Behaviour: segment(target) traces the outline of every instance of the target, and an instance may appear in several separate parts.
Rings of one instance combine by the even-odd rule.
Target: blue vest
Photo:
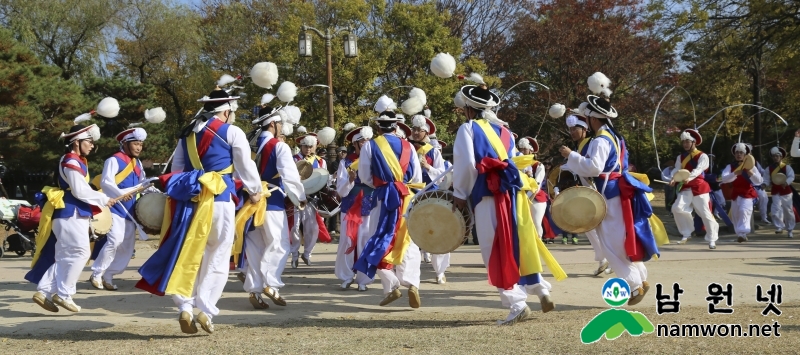
[[[473,135],[474,159],[477,164],[485,157],[499,159],[498,155],[494,150],[481,127],[473,121],[471,121]],[[478,174],[478,175],[472,190],[471,195],[472,207],[476,206],[484,197],[493,196],[492,192],[489,189],[486,180],[486,174]],[[501,180],[510,181],[510,186],[503,186],[500,188],[506,188],[506,193],[511,189],[519,190],[522,186],[522,181],[520,177],[520,172],[510,158],[506,161],[509,165],[502,174],[507,175]],[[503,143],[508,145],[507,154],[509,158],[513,156],[511,152],[514,146],[513,138],[509,133],[509,141]],[[502,128],[494,123],[490,123],[492,129],[500,137]]]
[[[620,166],[617,164],[618,154],[616,147],[618,145],[607,136],[598,134],[594,139],[603,139],[610,143],[611,148],[604,165],[602,174],[608,174],[620,171]],[[607,183],[605,178],[599,177],[593,177],[597,191],[603,193],[607,200],[619,196],[620,194],[619,188],[616,180],[609,179]],[[627,170],[627,156],[622,158],[622,169]],[[617,137],[620,149],[624,149],[624,141]],[[605,191],[602,190],[605,183]],[[589,143],[585,144],[588,148]]]
[[[91,205],[78,199],[73,195],[69,185],[63,178],[61,173],[58,173],[58,184],[61,189],[65,191],[63,200],[65,205],[64,209],[56,209],[53,214],[53,218],[70,218],[74,216],[76,209],[78,215],[82,217],[92,217]],[[59,168],[59,172],[63,171],[65,175],[71,168],[65,166],[66,164],[73,165],[76,163],[80,166],[82,176],[88,176],[88,166],[79,159],[71,158],[68,159],[66,156],[62,158],[62,162]]]
[[[125,212],[126,209],[130,213],[133,213],[134,204],[136,200],[136,196],[132,196],[134,197],[128,201],[121,201],[110,208],[111,212],[121,217],[131,220]],[[117,186],[121,189],[126,189],[138,185],[141,181],[141,176],[136,173],[136,167],[123,181],[121,181]],[[115,175],[123,171],[128,165],[119,155],[125,153],[118,153],[113,155],[110,159],[117,159],[118,168]],[[137,164],[140,172],[143,171],[140,161],[137,158]],[[124,206],[125,210],[121,207]]]
[[[200,157],[203,170],[207,172],[220,171],[233,165],[232,147],[226,142],[227,131],[230,125],[222,123],[217,130],[214,137],[210,141],[209,147],[204,155]],[[231,200],[231,196],[235,194],[235,185],[233,180],[231,174],[224,174],[223,178],[227,185],[227,189],[215,197],[215,201],[227,202]],[[182,138],[180,142],[183,146],[184,150],[184,161],[186,165],[184,171],[200,170],[192,166],[187,147],[187,142],[186,138]],[[204,134],[207,132],[214,135],[213,130],[209,127],[216,118],[212,118],[207,122],[206,126],[197,133],[191,132],[188,134],[195,134],[197,144],[200,145]]]
[[[371,197],[373,189],[361,182],[360,178],[357,173],[354,182],[354,186],[347,195],[342,197],[340,208],[343,213],[347,213],[354,204],[359,192],[363,191],[361,216],[368,216],[372,208],[371,207]],[[347,157],[344,160],[344,164],[345,168],[349,168],[355,162]]]
[[[256,160],[260,172],[261,180],[267,182],[272,185],[278,186],[285,191],[285,188],[277,168],[277,157],[276,148],[279,143],[278,139],[273,137],[262,145],[265,137],[259,137],[258,142],[261,150]],[[267,211],[283,211],[287,208],[284,202],[284,195],[276,192],[271,194],[267,201]]]

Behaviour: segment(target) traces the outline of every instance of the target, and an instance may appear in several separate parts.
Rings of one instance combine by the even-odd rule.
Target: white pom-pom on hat
[[[480,74],[474,72],[464,79],[466,80],[474,82],[478,84],[481,84],[486,85],[486,84],[483,78]]]
[[[293,125],[297,125],[299,123],[302,114],[300,110],[297,106],[288,105],[280,109],[282,120],[289,124]],[[305,127],[300,126],[302,127],[298,127],[298,132],[302,128],[305,134]]]
[[[528,149],[533,150],[533,148],[527,138],[521,138],[518,142],[518,148],[523,149]]]
[[[349,132],[357,127],[356,126],[354,123],[348,122],[348,123],[344,125],[343,130],[345,132]]]
[[[382,95],[376,102],[373,109],[379,113],[386,111],[393,111],[397,109],[396,103],[390,98],[386,95]]]
[[[461,108],[465,108],[466,106],[466,100],[464,96],[460,90],[456,93],[456,94],[454,98],[454,103],[456,107]]]
[[[587,79],[587,84],[591,92],[597,95],[603,94],[610,98],[612,91],[610,90],[610,86],[611,82],[610,79],[600,72],[596,72]]]
[[[360,133],[363,138],[367,140],[372,139],[374,135],[374,133],[372,127],[368,126],[365,126],[361,128]]]
[[[274,63],[268,62],[260,62],[253,67],[250,72],[250,76],[254,83],[260,87],[270,89],[277,83],[278,77],[278,72],[277,67]]]
[[[260,102],[261,105],[265,105],[270,103],[275,97],[273,94],[267,93],[263,95]]]
[[[306,134],[307,132],[307,131],[306,127],[302,126],[300,126],[297,128],[297,132],[301,134]]]
[[[73,122],[75,123],[73,124],[77,124],[80,122],[86,121],[91,119],[92,113],[83,113],[75,118]]]
[[[780,149],[779,151],[778,147],[774,147],[770,149],[770,155],[777,155],[781,154]]]
[[[294,100],[297,94],[297,86],[293,83],[288,81],[284,81],[280,86],[277,91],[276,96],[282,101],[288,103]]]
[[[423,105],[427,104],[427,97],[425,92],[422,89],[415,87],[411,89],[409,93],[409,97],[415,97],[419,98]]]
[[[453,76],[456,69],[456,62],[453,56],[448,53],[439,53],[432,59],[430,67],[431,71],[434,75],[440,78],[449,78]]]
[[[221,76],[221,77],[217,82],[217,86],[219,86],[221,87],[233,82],[236,80],[233,76],[226,74],[225,74]]]
[[[300,140],[300,146],[308,146],[312,147],[317,145],[318,142],[317,137],[311,135],[307,135]]]
[[[550,107],[548,112],[551,117],[554,118],[558,118],[562,117],[565,113],[566,112],[566,108],[563,104],[557,103]]]
[[[284,136],[288,136],[292,134],[293,132],[293,125],[291,124],[285,124],[283,125],[282,126],[281,132]]]
[[[334,141],[336,133],[336,132],[333,128],[329,127],[325,127],[323,128],[317,132],[317,137],[321,145],[326,146],[330,144]]]
[[[109,97],[105,97],[107,98],[102,99],[98,105],[96,111],[96,113],[104,117],[108,118],[112,118],[116,117],[119,113],[120,108],[119,103],[115,98]]]
[[[161,107],[158,107],[146,110],[145,109],[144,116],[147,122],[156,124],[164,121],[166,117],[165,111]]]

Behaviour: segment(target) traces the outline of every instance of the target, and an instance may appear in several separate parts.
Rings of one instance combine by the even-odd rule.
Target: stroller
[[[31,206],[27,201],[0,199],[0,225],[5,226],[7,236],[0,251],[0,257],[4,256],[4,252],[13,252],[20,256],[24,256],[30,250],[32,257],[36,249],[35,242],[41,211],[39,206]],[[9,236],[7,232],[13,229],[14,233]]]

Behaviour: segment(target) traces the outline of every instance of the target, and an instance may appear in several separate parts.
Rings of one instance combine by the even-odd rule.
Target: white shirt
[[[59,168],[62,173],[62,176],[69,186],[70,191],[75,198],[83,202],[99,207],[106,206],[110,198],[108,196],[101,192],[93,190],[82,173],[76,170],[70,168],[62,167],[61,163],[69,164],[79,168],[80,166],[79,162],[74,158],[64,159],[62,156],[62,162],[59,163]]]
[[[607,139],[592,139],[587,149],[587,157],[582,156],[578,151],[572,151],[568,157],[566,165],[568,170],[582,177],[588,178],[597,177],[604,172],[604,168],[612,149],[611,144]],[[599,130],[608,130],[608,126],[604,125]]]
[[[730,183],[736,180],[737,176],[733,172],[729,163],[723,171],[721,175],[722,183]],[[754,186],[758,186],[763,183],[763,179],[761,174],[758,169],[751,169],[750,172],[753,175],[750,175],[750,180]],[[741,174],[745,174],[744,172]]]
[[[474,140],[473,123],[470,121],[461,125],[457,133],[453,148],[453,183],[454,197],[465,200],[470,196],[478,175],[474,153]],[[517,151],[516,144],[512,138],[512,148],[509,154],[509,158],[515,156]]]
[[[244,132],[238,127],[233,125],[229,125],[225,139],[226,143],[231,147],[233,164],[234,170],[242,180],[244,188],[252,194],[254,194],[262,192],[260,176],[256,164],[251,158],[251,148]],[[183,145],[179,142],[174,152],[171,172],[183,172],[185,167]],[[195,129],[196,130],[205,126],[208,122],[199,122]],[[216,119],[221,119],[217,116]]]
[[[101,182],[100,181],[102,191],[109,197],[116,198],[126,194],[138,188],[140,185],[133,186],[128,188],[120,189],[115,180],[116,175],[119,170],[118,159],[112,156],[105,161],[102,173]],[[146,178],[144,169],[140,169],[139,181],[143,182]],[[135,173],[135,168],[132,173]]]
[[[292,157],[291,149],[286,143],[278,141],[274,148],[275,153],[276,165],[278,173],[282,179],[283,187],[286,193],[291,192],[297,197],[299,201],[306,201],[306,197],[303,185],[296,165]],[[264,131],[260,134],[264,138],[256,153],[261,153],[261,152],[268,141],[274,137],[271,132]]]
[[[785,185],[789,185],[793,183],[795,176],[794,172],[790,165],[786,165],[785,167],[786,171],[786,181]],[[766,185],[771,185],[771,171],[766,171],[766,172],[763,177],[765,186]]]
[[[433,156],[433,161],[430,167],[427,171],[428,174],[431,179],[434,179],[440,176],[446,170],[443,159],[439,150],[435,148],[431,149]],[[437,182],[440,183],[441,181]]]
[[[690,176],[684,182],[684,184],[690,182],[696,178],[706,170],[708,169],[710,160],[706,153],[701,153],[698,159],[698,163],[695,169],[690,171]],[[665,181],[670,181],[675,172],[682,169],[682,162],[681,155],[677,155],[676,162],[674,168],[671,172],[669,178],[666,178]]]
[[[793,157],[800,157],[800,137],[795,137],[791,145],[790,150],[790,155]]]

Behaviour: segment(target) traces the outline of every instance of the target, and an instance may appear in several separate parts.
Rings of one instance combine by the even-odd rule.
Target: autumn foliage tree
[[[528,4],[523,15],[519,16],[513,30],[512,39],[502,61],[495,68],[488,68],[503,79],[503,88],[509,88],[520,81],[535,80],[549,87],[549,93],[538,85],[520,86],[506,96],[501,118],[511,121],[511,127],[517,134],[534,136],[538,134],[544,155],[553,152],[564,140],[566,128],[563,120],[553,120],[546,115],[548,104],[559,102],[574,109],[590,94],[585,81],[594,72],[601,71],[611,79],[613,93],[610,100],[621,116],[613,122],[627,137],[632,150],[638,150],[631,155],[634,161],[644,160],[638,156],[651,157],[652,145],[646,146],[649,137],[643,129],[654,108],[658,89],[671,82],[670,70],[674,63],[670,48],[650,32],[651,25],[645,17],[644,1],[635,0],[587,0],[546,0]],[[543,119],[547,121],[539,132]]]

